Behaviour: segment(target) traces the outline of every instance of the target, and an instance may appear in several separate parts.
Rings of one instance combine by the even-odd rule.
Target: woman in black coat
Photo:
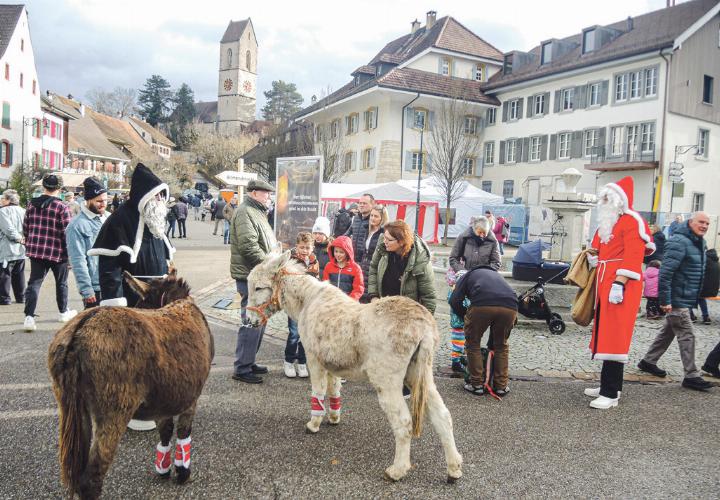
[[[712,297],[716,297],[720,288],[720,259],[715,249],[710,249],[706,251],[706,264],[702,287],[700,291],[699,300],[699,304],[703,318],[703,324],[712,324],[709,316],[706,298]]]
[[[389,216],[387,209],[382,205],[375,205],[371,211],[369,218],[368,234],[365,243],[366,250],[360,263],[361,268],[363,272],[364,282],[364,292],[360,299],[360,303],[369,303],[370,299],[368,292],[368,282],[370,265],[380,237],[383,233],[384,225],[388,222]]]

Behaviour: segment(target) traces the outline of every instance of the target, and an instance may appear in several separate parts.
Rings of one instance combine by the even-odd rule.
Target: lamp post
[[[420,149],[418,165],[417,193],[416,206],[416,210],[415,233],[418,234],[420,213],[421,183],[421,176],[424,163],[423,146],[424,131],[425,127],[426,114],[422,113],[417,113],[415,117],[415,128],[420,128]]]
[[[25,158],[24,154],[25,146],[25,127],[31,125],[35,122],[36,118],[27,118],[23,115],[22,122],[22,129],[21,152],[21,162],[24,167],[25,163]]]

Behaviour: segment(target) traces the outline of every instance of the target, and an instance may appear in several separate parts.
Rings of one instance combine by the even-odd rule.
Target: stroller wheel
[[[565,331],[566,327],[565,322],[561,319],[554,318],[550,320],[549,325],[550,332],[555,335],[560,335]]]

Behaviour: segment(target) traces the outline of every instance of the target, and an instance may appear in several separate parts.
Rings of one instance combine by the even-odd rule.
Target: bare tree
[[[258,135],[254,134],[243,134],[235,136],[224,136],[210,132],[206,130],[199,129],[197,131],[197,139],[190,149],[196,155],[198,164],[203,171],[210,177],[214,176],[225,170],[236,170],[237,160],[258,143]]]
[[[479,134],[482,121],[479,117],[473,114],[474,108],[467,100],[457,97],[442,102],[440,108],[436,113],[435,122],[428,141],[428,149],[433,157],[433,162],[430,176],[434,183],[442,194],[445,201],[445,222],[443,236],[443,244],[447,244],[448,224],[451,212],[451,204],[461,198],[467,186],[464,178],[467,173],[466,168],[474,168],[478,161],[479,141]]]
[[[345,173],[344,168],[344,155],[348,145],[343,129],[342,120],[338,119],[327,123],[316,124],[314,129],[315,149],[316,153],[322,156],[324,163],[323,182],[337,182],[342,179]]]
[[[135,89],[127,88],[117,87],[112,91],[107,91],[101,88],[97,87],[88,91],[85,96],[90,106],[96,111],[100,113],[116,117],[124,117],[132,114],[136,111],[137,94]]]

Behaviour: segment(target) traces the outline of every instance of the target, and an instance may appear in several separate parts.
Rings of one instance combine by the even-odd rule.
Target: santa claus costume
[[[617,182],[605,185],[599,192],[598,213],[599,226],[592,240],[592,247],[598,251],[597,257],[589,260],[592,265],[597,265],[596,300],[592,335],[589,347],[593,358],[603,361],[600,388],[585,389],[586,395],[597,397],[589,405],[594,408],[605,409],[617,406],[622,388],[624,364],[628,362],[628,354],[643,288],[642,277],[642,265],[644,257],[653,253],[655,249],[648,225],[632,207],[634,187],[632,177],[626,177]]]

